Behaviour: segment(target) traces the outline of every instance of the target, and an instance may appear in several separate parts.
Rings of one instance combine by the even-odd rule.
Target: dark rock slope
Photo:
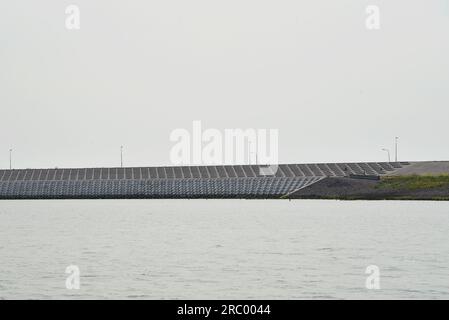
[[[326,178],[306,188],[300,190],[289,195],[288,198],[293,199],[332,199],[353,200],[355,199],[366,200],[449,200],[449,190],[447,187],[427,189],[411,190],[404,189],[380,188],[381,181],[377,181],[339,177],[340,178]]]

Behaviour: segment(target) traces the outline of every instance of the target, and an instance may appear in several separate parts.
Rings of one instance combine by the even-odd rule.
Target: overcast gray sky
[[[14,168],[53,167],[116,166],[120,164],[120,145],[125,145],[125,164],[130,166],[170,164],[170,132],[177,128],[191,129],[193,120],[201,120],[204,128],[270,128],[279,129],[280,162],[384,161],[386,156],[381,147],[393,149],[394,135],[400,136],[400,160],[449,160],[449,0],[341,1],[255,0],[133,0],[127,1],[97,0],[49,1],[15,0],[0,2],[0,168],[9,167],[8,149],[14,147]],[[70,4],[79,5],[81,12],[81,30],[70,31],[65,28],[65,7]],[[370,31],[365,28],[366,5],[379,5],[381,30]]]

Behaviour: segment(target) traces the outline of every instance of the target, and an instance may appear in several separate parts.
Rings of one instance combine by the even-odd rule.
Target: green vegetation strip
[[[447,187],[449,188],[449,177],[448,173],[443,175],[420,175],[398,176],[383,177],[380,183],[376,188],[383,189],[401,189],[414,190],[429,189]]]

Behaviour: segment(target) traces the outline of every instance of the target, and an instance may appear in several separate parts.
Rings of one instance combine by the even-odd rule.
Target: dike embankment
[[[285,197],[289,199],[328,199],[351,200],[444,200],[449,201],[449,175],[411,175],[382,177],[378,180],[365,179],[345,177],[332,177],[326,178],[308,187],[292,193]]]

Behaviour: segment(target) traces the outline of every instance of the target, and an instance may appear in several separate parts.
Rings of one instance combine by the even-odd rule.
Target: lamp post
[[[120,155],[121,163],[120,161],[121,165],[121,168],[123,168],[123,146],[121,146],[120,149]]]
[[[248,149],[248,164],[251,165],[252,165],[252,155],[255,154],[255,162],[257,166],[258,164],[258,158],[257,145],[257,141],[256,144],[256,149],[253,153],[252,149],[252,145],[253,147],[252,141],[249,141],[248,144],[249,144]]]
[[[399,137],[395,137],[395,162],[398,162],[398,143]]]
[[[9,149],[9,156],[10,170],[12,169],[12,155],[13,149]]]
[[[385,148],[384,148],[381,150],[384,151],[388,153],[388,161],[390,164],[391,160],[390,155],[390,150]]]

